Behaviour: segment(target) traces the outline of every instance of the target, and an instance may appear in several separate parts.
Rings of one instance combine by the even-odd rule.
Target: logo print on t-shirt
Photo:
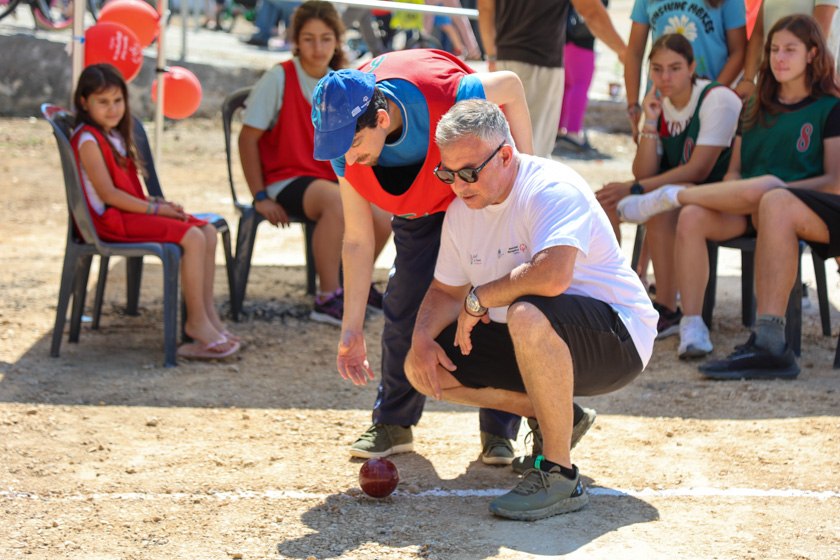
[[[798,151],[801,153],[806,151],[810,145],[810,139],[813,132],[813,124],[807,122],[802,125],[800,132],[800,135],[796,145]]]
[[[470,264],[473,265],[478,265],[482,264],[482,261],[478,254],[472,254],[471,252],[469,256],[470,260]]]

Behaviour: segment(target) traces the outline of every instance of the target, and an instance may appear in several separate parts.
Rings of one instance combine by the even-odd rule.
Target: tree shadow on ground
[[[278,543],[277,550],[281,555],[293,558],[336,558],[372,542],[409,555],[419,554],[452,560],[494,557],[504,549],[530,554],[552,556],[568,554],[609,533],[626,526],[659,520],[657,509],[640,499],[626,495],[590,495],[590,504],[581,511],[532,522],[514,521],[494,516],[487,508],[493,497],[510,489],[517,480],[508,469],[489,468],[474,460],[464,474],[450,480],[441,479],[430,462],[417,453],[392,457],[402,472],[411,473],[412,481],[402,481],[397,492],[385,499],[377,500],[356,493],[334,494],[302,515],[301,521],[313,531],[299,538]],[[450,526],[453,517],[463,520],[457,527]],[[584,484],[591,487],[592,481],[584,476]],[[435,515],[445,509],[447,516]],[[424,536],[418,540],[418,527]]]

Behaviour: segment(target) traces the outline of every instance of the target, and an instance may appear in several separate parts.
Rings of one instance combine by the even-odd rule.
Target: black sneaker
[[[675,312],[663,305],[653,302],[653,306],[660,316],[658,322],[656,340],[660,340],[679,333],[680,328],[680,324],[683,314],[679,307]]]
[[[367,302],[367,310],[374,313],[381,313],[383,309],[383,294],[376,288],[374,284],[371,285]]]
[[[708,362],[698,367],[707,378],[723,380],[742,379],[770,379],[774,378],[789,379],[796,378],[800,371],[793,352],[788,345],[782,355],[776,355],[755,344],[755,336],[753,332],[746,344],[738,346],[727,358]]]

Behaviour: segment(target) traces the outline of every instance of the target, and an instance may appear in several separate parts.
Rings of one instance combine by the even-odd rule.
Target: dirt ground
[[[338,329],[308,321],[310,301],[305,292],[300,227],[278,232],[262,225],[242,323],[231,325],[248,343],[238,360],[221,363],[186,363],[163,369],[162,294],[159,262],[146,262],[140,317],[125,316],[124,264],[112,261],[101,330],[83,326],[80,344],[63,343],[60,359],[48,357],[66,229],[64,193],[57,151],[47,122],[34,119],[4,119],[0,121],[0,204],[2,208],[0,266],[0,553],[2,559],[380,559],[423,558],[444,560],[552,558],[836,559],[840,550],[840,372],[831,369],[836,339],[821,336],[815,295],[804,315],[802,373],[794,382],[713,382],[702,379],[694,365],[676,360],[676,338],[661,341],[644,375],[613,395],[579,400],[599,412],[596,424],[572,455],[592,494],[590,505],[579,513],[528,523],[503,520],[488,513],[487,502],[516,482],[511,470],[481,464],[476,411],[431,401],[415,434],[417,452],[394,457],[402,478],[397,493],[379,502],[360,495],[357,476],[361,461],[349,459],[346,448],[368,424],[376,386],[356,387],[340,379],[333,366]],[[174,124],[165,134],[164,160],[157,165],[168,195],[193,211],[216,211],[236,223],[225,176],[221,125],[217,120],[190,120]],[[722,265],[712,339],[716,356],[726,355],[749,332],[741,325],[736,253]],[[568,160],[593,186],[628,177],[632,150],[627,136],[591,133],[599,156]],[[371,360],[378,369],[380,317],[366,325]],[[215,294],[221,310],[229,309],[221,265]],[[837,273],[828,266],[833,306],[837,306]],[[387,254],[375,276],[382,283],[387,275]],[[525,450],[523,428],[517,447]]]

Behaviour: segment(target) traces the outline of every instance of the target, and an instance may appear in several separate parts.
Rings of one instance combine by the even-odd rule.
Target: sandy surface
[[[395,456],[402,482],[394,496],[378,502],[359,495],[357,475],[361,462],[350,459],[345,449],[368,424],[375,386],[357,388],[340,379],[333,366],[338,330],[306,319],[311,302],[305,294],[300,227],[283,231],[261,226],[243,322],[232,326],[249,344],[238,360],[218,364],[189,362],[163,369],[162,294],[159,262],[146,261],[140,317],[124,315],[124,265],[112,261],[101,330],[83,327],[80,344],[63,343],[59,359],[48,357],[66,229],[66,211],[58,157],[49,127],[43,120],[0,120],[2,210],[0,271],[0,559],[19,559],[434,558],[438,559],[525,558],[835,559],[840,545],[840,375],[830,368],[837,339],[821,336],[815,295],[804,317],[802,373],[796,381],[718,383],[704,380],[692,365],[676,360],[676,337],[658,343],[647,371],[630,386],[612,395],[580,400],[600,412],[595,426],[573,453],[592,495],[590,505],[581,512],[526,524],[494,518],[486,507],[491,498],[516,483],[510,470],[481,464],[476,413],[468,408],[430,402],[415,435],[417,453]],[[206,120],[177,122],[165,135],[164,160],[157,165],[168,195],[193,211],[216,211],[236,223],[225,176],[220,122]],[[741,323],[738,254],[724,251],[712,339],[719,357],[747,338]],[[602,152],[598,158],[569,161],[593,186],[628,177],[632,149],[626,136],[592,133],[590,140]],[[367,324],[368,344],[376,370],[381,317]],[[837,320],[837,272],[828,265],[833,319]],[[221,266],[216,291],[219,308],[228,309]],[[380,283],[387,277],[388,254],[375,274]],[[811,275],[809,258],[803,268],[807,281]],[[525,450],[523,429],[517,447]]]

